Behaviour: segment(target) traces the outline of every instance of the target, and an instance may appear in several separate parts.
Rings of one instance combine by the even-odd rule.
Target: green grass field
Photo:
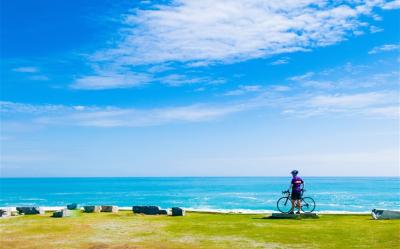
[[[88,214],[78,212],[75,217],[63,218],[49,218],[51,214],[15,217],[0,219],[0,248],[48,249],[53,248],[62,249],[81,248],[102,249],[111,248],[116,249],[167,248],[244,248],[320,248],[324,249],[335,248],[400,248],[400,220],[371,220],[370,215],[321,215],[319,219],[283,220],[262,219],[263,215],[188,213],[185,217],[153,216],[136,215],[126,211],[121,211],[117,214],[107,213]]]

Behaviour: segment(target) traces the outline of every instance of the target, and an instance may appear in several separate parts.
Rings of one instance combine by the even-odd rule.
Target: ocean
[[[156,205],[166,209],[175,206],[196,210],[232,211],[239,212],[265,212],[276,211],[276,201],[282,196],[281,192],[289,187],[290,177],[125,177],[117,178],[111,177],[109,178],[0,178],[0,206],[64,206],[70,203],[77,203],[81,205],[117,205],[123,207],[128,207],[134,205]],[[316,211],[325,212],[368,212],[375,208],[400,210],[400,177],[304,177],[306,191],[304,195],[312,197],[316,203]]]

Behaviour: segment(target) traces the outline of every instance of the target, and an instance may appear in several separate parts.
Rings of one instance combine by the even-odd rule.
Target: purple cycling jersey
[[[303,182],[303,181],[300,177],[296,176],[294,178],[293,176],[291,183],[293,184],[292,189],[293,192],[300,193],[301,191],[301,185]]]

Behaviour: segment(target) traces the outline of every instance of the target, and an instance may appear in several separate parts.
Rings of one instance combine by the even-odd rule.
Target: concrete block
[[[160,210],[161,209],[157,206],[133,206],[132,209],[133,213],[137,213],[151,215],[155,215],[159,214]]]
[[[118,213],[119,210],[117,206],[101,206],[101,212],[107,212]]]
[[[58,211],[53,212],[52,218],[53,217],[57,218],[70,217],[71,215],[71,211],[67,209],[63,209]]]
[[[185,214],[185,210],[181,209],[183,208],[176,207],[174,207],[170,210],[172,211],[171,215],[174,216],[184,216]]]
[[[68,210],[76,210],[78,208],[78,204],[76,203],[71,203],[73,204],[68,204],[67,207]]]
[[[20,214],[30,215],[37,214],[44,214],[45,212],[43,208],[37,207],[16,207],[16,209],[19,213]]]
[[[89,213],[99,213],[101,210],[101,206],[84,206],[84,212]]]
[[[373,209],[371,214],[373,219],[377,220],[388,219],[400,219],[400,211],[385,210],[381,210]]]

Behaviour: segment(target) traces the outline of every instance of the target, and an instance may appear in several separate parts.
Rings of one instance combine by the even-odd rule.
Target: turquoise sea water
[[[282,196],[281,191],[289,187],[290,177],[187,177],[143,178],[126,178],[0,178],[0,206],[17,206],[24,205],[47,206],[63,206],[69,203],[116,205],[126,207],[134,205],[156,205],[166,208],[177,206],[188,208],[204,210],[266,211],[276,210],[276,200]],[[358,178],[348,177],[303,177],[306,183],[306,196],[314,197],[317,205],[317,211],[333,211],[366,212],[374,208],[383,208],[400,210],[400,177],[375,177],[371,178],[363,177]]]

